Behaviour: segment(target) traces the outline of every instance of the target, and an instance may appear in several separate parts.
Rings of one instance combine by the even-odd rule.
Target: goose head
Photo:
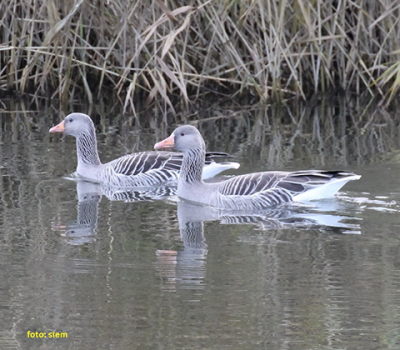
[[[49,132],[54,133],[63,133],[77,137],[83,133],[89,133],[93,130],[94,132],[94,127],[93,123],[91,119],[88,115],[81,113],[72,113],[65,117],[65,118],[62,122],[55,126],[50,129]]]
[[[205,149],[204,141],[198,129],[193,126],[189,125],[185,125],[179,127],[166,139],[155,144],[154,148],[157,149],[165,149],[163,148],[173,149],[184,152],[191,150],[198,149]]]

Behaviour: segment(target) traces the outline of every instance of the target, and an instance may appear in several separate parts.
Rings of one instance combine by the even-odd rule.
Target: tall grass
[[[84,93],[89,102],[93,102],[105,94],[115,93],[122,101],[126,109],[134,109],[134,102],[137,98],[160,101],[172,109],[178,99],[186,105],[195,100],[219,96],[252,95],[257,101],[280,101],[293,96],[305,99],[311,95],[339,89],[348,93],[378,95],[383,103],[389,103],[396,95],[400,86],[400,3],[396,0],[327,1],[285,0],[200,0],[188,2],[176,0],[99,0],[95,1],[75,0],[11,0],[0,2],[0,90],[55,96],[65,102]]]

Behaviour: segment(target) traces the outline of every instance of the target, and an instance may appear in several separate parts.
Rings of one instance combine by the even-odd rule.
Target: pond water
[[[259,110],[250,107],[238,110],[215,108],[204,116],[207,121],[197,124],[205,137],[208,149],[229,152],[242,167],[231,174],[271,169],[288,170],[317,168],[350,170],[363,176],[360,180],[348,183],[336,198],[273,209],[254,215],[236,215],[194,206],[166,193],[114,192],[104,187],[65,178],[76,169],[75,138],[49,134],[48,129],[64,117],[55,108],[31,109],[4,100],[0,118],[0,349],[330,349],[400,349],[400,125],[397,115],[375,109],[370,111],[357,102],[345,101],[332,105],[300,106]],[[173,130],[175,124],[165,125],[162,118],[149,118],[139,126],[136,120],[95,113],[101,159],[107,161],[132,151],[147,150]],[[179,123],[197,119],[191,116],[175,121]],[[88,112],[82,105],[79,111]]]

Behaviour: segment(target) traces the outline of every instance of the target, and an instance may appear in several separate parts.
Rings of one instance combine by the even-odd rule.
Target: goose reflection
[[[320,227],[333,229],[338,233],[350,233],[357,234],[361,233],[360,229],[359,218],[339,214],[344,209],[338,201],[334,199],[322,200],[318,202],[318,206],[313,206],[313,201],[306,204],[289,204],[267,210],[248,212],[224,210],[203,206],[190,202],[182,200],[178,200],[178,218],[181,230],[189,225],[195,223],[207,221],[218,221],[222,224],[249,224],[256,225],[259,229],[266,230],[284,228],[313,228]],[[201,230],[203,226],[199,227]]]
[[[176,284],[191,289],[202,288],[205,275],[205,259],[208,251],[204,235],[204,221],[211,218],[204,208],[182,201],[178,201],[177,206],[177,214],[179,225],[180,237],[184,247],[181,251],[163,250],[156,251],[157,257],[157,263],[156,267],[160,276],[165,282],[162,288],[167,291],[175,291]]]
[[[337,214],[340,210],[336,200],[318,202],[318,207],[290,206],[273,209],[256,213],[240,213],[207,207],[182,200],[177,201],[177,215],[179,223],[180,237],[184,247],[180,251],[160,250],[156,251],[157,258],[156,269],[163,282],[162,287],[165,291],[174,291],[178,289],[195,288],[203,288],[206,272],[206,259],[208,251],[204,231],[204,223],[210,221],[217,221],[221,224],[238,225],[253,225],[259,230],[265,231],[281,229],[323,229],[336,233],[361,234],[359,218]],[[271,240],[270,235],[264,235],[266,242]]]
[[[52,230],[60,232],[62,236],[68,238],[68,243],[72,245],[80,245],[93,242],[95,239],[98,216],[98,205],[101,199],[101,193],[97,184],[81,181],[76,182],[78,202],[77,205],[77,220],[64,225],[62,224],[52,223]]]
[[[81,245],[87,243],[95,242],[98,217],[98,207],[103,195],[111,201],[136,202],[159,200],[169,197],[175,193],[176,188],[168,186],[160,186],[143,189],[127,190],[122,190],[86,181],[74,179],[76,183],[77,197],[78,201],[77,206],[77,220],[66,224],[52,223],[52,230],[60,232],[61,236],[66,237],[69,244],[74,245]]]

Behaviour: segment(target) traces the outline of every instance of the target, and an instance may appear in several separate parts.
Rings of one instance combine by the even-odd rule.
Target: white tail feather
[[[209,179],[217,175],[226,170],[231,169],[238,169],[240,166],[240,164],[235,162],[224,162],[220,163],[212,162],[211,164],[207,165],[204,166],[203,170],[203,174],[202,178],[205,179]]]
[[[355,175],[343,178],[334,179],[326,184],[307,191],[293,197],[293,201],[307,201],[320,199],[332,197],[348,182],[352,180],[357,180],[362,177],[359,175]]]

